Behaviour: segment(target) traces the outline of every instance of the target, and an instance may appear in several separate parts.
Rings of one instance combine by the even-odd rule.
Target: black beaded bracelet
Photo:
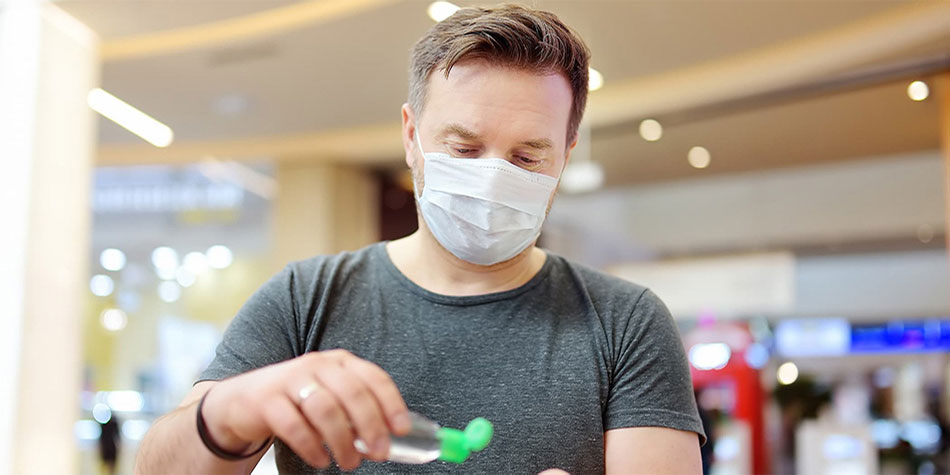
[[[207,427],[202,414],[202,410],[203,404],[208,393],[206,392],[199,402],[197,409],[197,431],[201,440],[208,450],[216,456],[222,459],[233,461],[246,459],[255,455],[263,450],[272,443],[272,439],[268,439],[257,449],[247,454],[240,454],[227,451],[223,449],[215,443],[208,432]]]

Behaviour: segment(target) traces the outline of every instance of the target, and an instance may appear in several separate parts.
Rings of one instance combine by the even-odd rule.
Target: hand
[[[570,475],[569,473],[563,470],[556,468],[552,468],[543,471],[538,474],[539,475]]]
[[[258,369],[217,383],[208,391],[202,412],[212,438],[224,449],[240,453],[249,451],[272,435],[278,437],[309,465],[322,468],[329,466],[330,458],[323,444],[329,447],[338,465],[344,470],[352,470],[359,466],[362,456],[353,446],[356,436],[368,444],[371,460],[385,460],[388,454],[390,434],[405,435],[410,429],[408,410],[395,384],[386,372],[373,363],[359,358],[343,349],[309,353],[285,362]]]

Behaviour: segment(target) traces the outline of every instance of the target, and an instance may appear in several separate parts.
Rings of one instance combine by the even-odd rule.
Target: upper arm
[[[613,333],[610,356],[611,372],[604,414],[604,431],[608,433],[612,430],[637,427],[642,429],[664,427],[669,429],[687,432],[693,442],[697,434],[703,435],[703,427],[698,413],[687,359],[676,325],[667,309],[656,295],[647,290],[642,293],[629,319]]]
[[[699,439],[696,433],[660,427],[631,427],[605,431],[605,462],[607,474],[670,474],[681,475],[702,473],[702,465],[700,452]]]
[[[219,380],[291,359],[301,354],[293,293],[294,277],[292,268],[288,266],[255,291],[253,295],[247,300],[229,324],[215,351],[215,357],[199,376],[199,380]]]

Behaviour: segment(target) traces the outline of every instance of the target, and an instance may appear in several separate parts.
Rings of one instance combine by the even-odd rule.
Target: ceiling
[[[294,3],[294,0],[212,0],[180,2],[137,0],[56,0],[57,5],[90,27],[104,40],[128,37],[134,35],[203,24],[213,21],[262,11]]]
[[[900,82],[719,115],[701,120],[665,127],[663,138],[656,142],[647,142],[638,135],[634,123],[626,129],[617,127],[593,136],[592,156],[604,163],[607,186],[668,180],[681,177],[698,177],[703,175],[816,164],[824,162],[856,159],[937,148],[939,144],[937,109],[935,101],[913,102],[905,95],[906,83]],[[691,167],[686,158],[690,148],[697,145],[707,148],[712,156],[710,167],[702,170]]]
[[[425,13],[428,1],[380,1],[374,6],[311,25],[233,43],[104,62],[102,87],[174,128],[179,149],[213,154],[217,143],[345,130],[357,138],[362,128],[388,131],[399,122],[399,108],[406,96],[407,51],[432,23]],[[752,107],[725,108],[713,114],[693,115],[687,110],[666,125],[661,141],[648,144],[637,135],[636,122],[620,121],[592,131],[592,157],[606,166],[608,186],[667,180],[701,174],[781,167],[937,148],[938,138],[935,101],[911,102],[904,91],[906,80],[782,101],[764,101]],[[591,94],[608,98],[613,85],[676,73],[699,64],[710,64],[821,35],[904,7],[904,1],[607,1],[544,1],[524,2],[556,13],[584,37],[593,52],[592,64],[607,78],[604,89]],[[208,0],[183,2],[67,0],[57,4],[95,30],[108,45],[130,36],[192,26],[288,6],[297,2]],[[121,146],[129,164],[154,152],[136,137],[108,121],[100,119],[100,141],[104,149]],[[909,49],[881,53],[881,61],[905,61],[932,54],[950,54],[950,16],[942,33]],[[695,170],[686,163],[686,151],[695,144],[710,149],[713,162],[707,170]],[[373,162],[380,167],[400,167],[398,137],[394,134]]]

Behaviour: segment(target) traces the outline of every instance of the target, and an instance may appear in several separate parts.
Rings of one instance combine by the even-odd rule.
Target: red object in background
[[[735,323],[719,323],[706,322],[683,337],[688,352],[696,344],[725,343],[732,352],[725,365],[717,369],[700,369],[695,367],[691,361],[690,367],[694,387],[699,393],[705,388],[713,388],[732,391],[732,401],[731,416],[746,423],[751,428],[752,454],[752,466],[754,474],[765,474],[770,472],[766,442],[764,422],[764,395],[759,378],[759,370],[748,365],[744,356],[747,349],[754,341],[746,325]]]

